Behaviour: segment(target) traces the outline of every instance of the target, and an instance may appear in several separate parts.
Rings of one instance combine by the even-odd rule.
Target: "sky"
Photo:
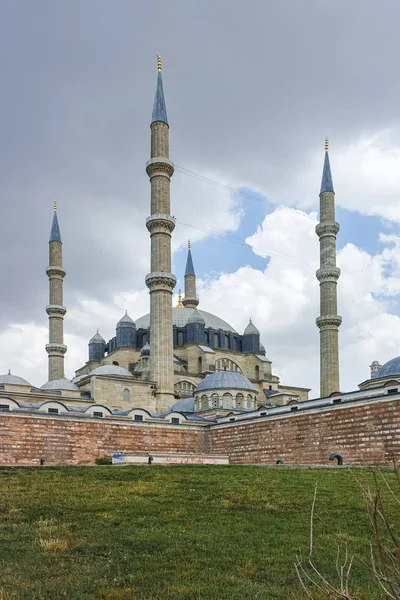
[[[149,128],[157,76],[157,52],[163,56],[163,77],[170,129],[170,155],[177,168],[171,182],[171,206],[178,223],[173,235],[173,269],[182,288],[188,238],[191,239],[201,308],[217,314],[242,333],[250,317],[259,329],[272,368],[283,384],[312,388],[311,397],[319,396],[319,334],[314,321],[319,313],[317,222],[325,136],[330,138],[330,155],[340,227],[337,241],[339,315],[344,319],[339,333],[341,389],[347,392],[369,377],[369,365],[374,359],[382,363],[400,354],[400,80],[398,72],[400,4],[395,0],[301,0],[274,1],[184,0],[157,1],[52,0],[2,0],[0,8],[0,191],[1,229],[0,276],[0,374],[10,370],[40,387],[47,379],[47,320],[48,286],[46,270],[53,201],[57,199],[66,274],[64,282],[66,361],[68,378],[87,360],[87,342],[97,329],[109,340],[126,309],[134,320],[149,311],[149,296],[143,280],[149,269],[149,236],[144,224],[150,209],[150,187],[145,168],[150,146]]]

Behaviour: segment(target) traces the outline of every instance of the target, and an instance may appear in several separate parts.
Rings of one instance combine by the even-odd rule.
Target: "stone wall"
[[[299,411],[276,417],[259,417],[249,421],[214,425],[206,429],[191,425],[179,425],[124,422],[108,419],[102,420],[64,416],[59,417],[20,415],[9,413],[0,414],[0,464],[19,465],[37,465],[40,458],[44,458],[47,464],[92,464],[96,457],[107,455],[114,451],[171,452],[227,454],[233,464],[275,464],[278,459],[287,464],[329,464],[330,453],[340,452],[346,464],[370,464],[391,465],[394,458],[400,459],[400,399],[380,400],[311,411],[303,414]]]

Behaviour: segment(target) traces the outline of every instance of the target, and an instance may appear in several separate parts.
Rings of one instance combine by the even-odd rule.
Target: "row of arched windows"
[[[256,398],[249,393],[246,397],[243,393],[238,393],[234,396],[228,392],[221,395],[214,393],[210,396],[206,394],[196,398],[197,410],[204,410],[220,408],[227,409],[232,409],[234,408],[251,410],[256,408]]]
[[[240,367],[234,362],[228,359],[217,359],[215,363],[216,371],[221,371],[225,370],[229,371],[233,371],[237,372],[242,373],[242,371]]]

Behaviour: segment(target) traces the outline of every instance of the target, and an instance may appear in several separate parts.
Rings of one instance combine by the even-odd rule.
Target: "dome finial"
[[[54,205],[53,203],[54,209],[55,212],[57,209],[57,202],[58,201],[54,200]]]
[[[128,315],[127,310],[126,308],[125,312],[125,316],[127,316]]]
[[[192,248],[191,247],[191,242],[189,238],[188,243],[188,249]]]
[[[99,334],[99,329],[97,327],[96,333]]]
[[[11,371],[10,368],[8,371],[8,375],[11,375]]]
[[[158,54],[157,57],[157,63],[158,71],[161,72],[162,68],[162,59],[160,54]]]
[[[178,301],[177,308],[182,308],[184,307],[182,303],[182,296],[181,289],[179,289],[178,297]]]
[[[327,137],[325,137],[325,151],[328,152],[329,148],[329,138]]]

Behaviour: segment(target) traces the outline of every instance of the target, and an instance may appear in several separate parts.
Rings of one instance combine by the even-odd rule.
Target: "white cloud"
[[[315,274],[318,258],[318,239],[315,233],[316,213],[308,214],[299,210],[281,207],[266,217],[256,233],[247,240],[259,255],[267,256],[270,249],[272,256],[264,272],[246,266],[231,274],[223,274],[202,284],[200,288],[201,305],[204,309],[217,312],[241,332],[251,316],[259,329],[269,357],[273,362],[273,371],[280,376],[283,383],[314,388],[312,396],[317,396],[319,388],[319,334],[314,321],[319,313],[319,289]],[[369,376],[369,364],[374,358],[384,362],[400,352],[395,341],[400,333],[400,317],[388,312],[397,305],[392,295],[400,290],[399,270],[400,258],[399,239],[394,236],[382,236],[382,241],[391,245],[373,257],[350,243],[338,253],[338,264],[343,271],[338,285],[339,311],[344,320],[339,332],[341,375],[341,387],[345,390],[355,389],[356,385]],[[297,261],[288,260],[283,253],[296,256]]]

